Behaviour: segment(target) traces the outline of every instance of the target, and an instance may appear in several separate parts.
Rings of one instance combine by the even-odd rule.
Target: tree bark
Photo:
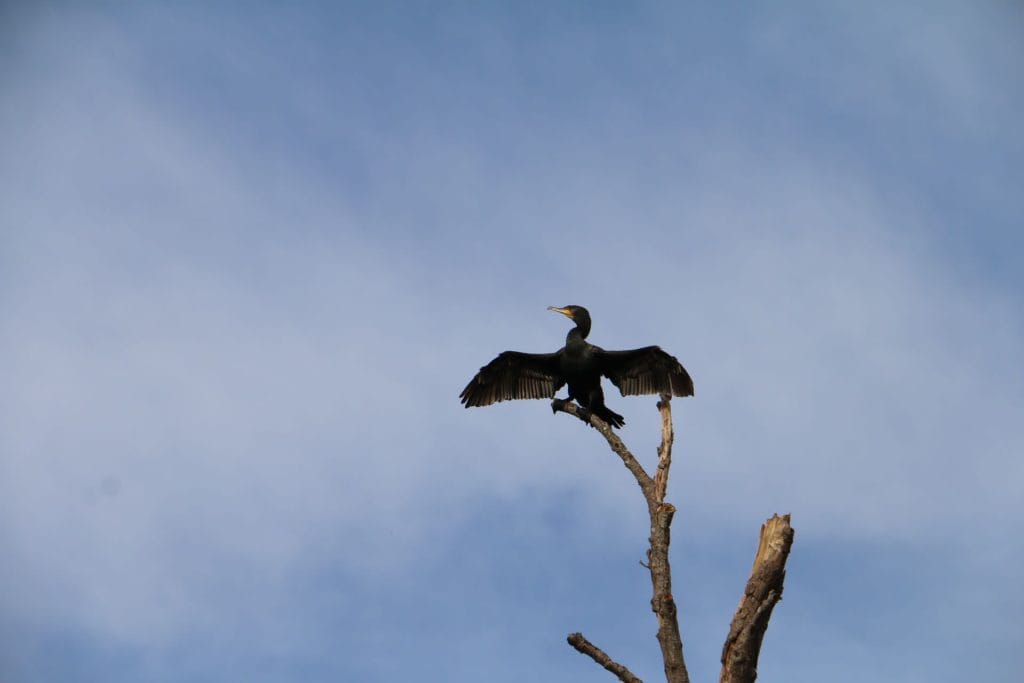
[[[611,659],[607,654],[584,637],[580,632],[570,634],[567,638],[567,642],[579,652],[590,657],[598,664],[613,674],[624,683],[642,683],[642,680],[637,677],[627,668]]]
[[[757,676],[757,666],[762,640],[775,604],[781,599],[785,574],[785,565],[793,542],[794,532],[790,524],[790,515],[779,516],[775,514],[761,526],[759,545],[750,576],[723,648],[720,683],[753,683]]]
[[[654,477],[650,476],[608,424],[592,414],[586,417],[573,402],[555,400],[552,409],[573,415],[587,422],[603,435],[612,450],[635,478],[647,504],[650,522],[649,547],[645,566],[650,572],[652,587],[651,606],[658,620],[657,638],[661,651],[667,683],[689,683],[678,622],[677,609],[672,590],[669,550],[671,538],[670,529],[676,508],[665,501],[671,464],[674,433],[671,412],[670,396],[662,395],[658,405],[662,421],[662,438]],[[723,648],[720,683],[753,683],[762,640],[774,606],[781,597],[786,563],[793,540],[790,516],[775,515],[762,525],[759,545],[751,575]],[[569,644],[627,683],[639,683],[640,679],[580,634],[575,632],[568,637]]]
[[[671,571],[668,555],[670,540],[670,527],[676,507],[664,502],[671,460],[673,433],[669,396],[663,395],[658,405],[662,420],[662,442],[659,448],[659,462],[654,479],[648,474],[607,423],[592,414],[588,422],[604,436],[613,452],[617,454],[637,481],[647,503],[650,521],[650,530],[647,568],[651,574],[652,588],[651,606],[658,620],[657,638],[661,649],[666,679],[670,683],[690,683],[686,669],[677,617],[677,609],[672,592]],[[578,409],[572,402],[555,404],[555,409],[580,417]]]
[[[671,396],[662,395],[658,405],[662,421],[662,440],[658,450],[659,460],[651,489],[647,501],[651,523],[650,546],[648,552],[648,567],[652,582],[652,609],[656,615],[658,623],[657,638],[661,649],[666,679],[669,683],[690,683],[683,655],[683,647],[678,623],[677,610],[672,591],[671,567],[669,562],[670,528],[676,509],[673,505],[664,501],[667,489],[674,437],[671,414]]]

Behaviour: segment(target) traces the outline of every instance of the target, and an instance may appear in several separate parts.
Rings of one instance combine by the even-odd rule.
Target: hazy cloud
[[[832,10],[753,21],[710,12],[699,17],[725,45],[688,47],[672,31],[700,32],[676,11],[539,19],[535,9],[491,15],[452,12],[425,25],[385,9],[363,14],[146,8],[114,13],[49,9],[22,20],[0,105],[2,254],[0,476],[4,672],[13,680],[55,680],[82,673],[107,680],[252,679],[584,680],[595,673],[563,648],[564,632],[582,627],[644,674],[658,674],[642,573],[643,510],[626,474],[595,435],[536,401],[463,411],[456,396],[473,371],[503,349],[553,350],[565,333],[565,321],[543,311],[546,304],[586,304],[595,316],[594,342],[613,349],[660,343],[692,369],[698,396],[676,403],[679,438],[673,496],[681,506],[675,543],[692,669],[709,677],[750,558],[755,527],[771,511],[792,511],[798,532],[787,592],[767,641],[762,676],[817,681],[839,661],[849,677],[1004,677],[1021,663],[1010,634],[1021,600],[1008,569],[1020,560],[1022,466],[1024,387],[1015,369],[1024,340],[1019,293],[1000,268],[1017,239],[1003,224],[1021,209],[1012,174],[961,183],[930,161],[982,169],[988,145],[1008,141],[995,163],[1020,164],[1019,134],[990,132],[1019,102],[1003,67],[1021,56],[984,39],[1005,29],[978,10],[955,24]],[[633,451],[650,463],[656,446],[653,400],[615,397]],[[935,661],[937,643],[964,663]],[[937,105],[950,115],[918,120]]]

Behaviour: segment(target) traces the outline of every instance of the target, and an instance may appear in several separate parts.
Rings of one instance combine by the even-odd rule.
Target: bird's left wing
[[[497,402],[513,399],[529,399],[552,398],[564,382],[558,371],[558,353],[535,354],[512,351],[506,351],[482,368],[470,381],[460,395],[461,402],[467,407],[490,405]]]
[[[657,346],[649,346],[637,349],[621,351],[611,351],[599,350],[596,355],[603,375],[609,378],[620,391],[623,396],[649,394],[667,394],[677,396],[692,396],[694,392],[693,382],[687,371],[676,358],[665,352]]]

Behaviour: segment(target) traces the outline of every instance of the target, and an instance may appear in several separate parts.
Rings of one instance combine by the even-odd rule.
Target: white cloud
[[[621,134],[647,141],[586,151],[543,135],[533,145],[551,148],[537,168],[510,167],[483,142],[423,133],[396,138],[367,170],[374,202],[326,182],[309,161],[220,139],[187,107],[170,109],[135,77],[139,48],[123,37],[102,34],[58,58],[59,67],[19,81],[4,119],[4,256],[2,497],[7,565],[3,609],[30,623],[68,623],[103,638],[159,649],[190,632],[219,637],[240,628],[298,651],[311,645],[288,631],[311,599],[296,587],[328,565],[357,585],[418,580],[422,564],[444,563],[454,537],[493,501],[524,511],[504,532],[537,524],[536,501],[571,500],[573,532],[596,544],[635,539],[643,514],[635,485],[598,436],[538,401],[465,411],[456,394],[476,369],[504,348],[555,349],[566,323],[542,310],[548,304],[584,303],[595,313],[594,342],[610,348],[660,343],[689,366],[697,382],[697,398],[676,402],[679,435],[673,492],[681,517],[743,536],[770,513],[790,511],[805,542],[953,543],[987,560],[963,563],[964,585],[1017,556],[1000,542],[1019,526],[1022,383],[1011,373],[1024,333],[1015,295],[962,282],[933,243],[935,216],[799,139],[756,141],[727,126],[706,135],[640,135],[645,118],[621,104]],[[619,398],[610,388],[610,403],[627,416],[626,440],[646,463],[653,460],[657,423],[652,399]],[[661,144],[666,168],[679,156],[688,162],[656,186],[644,152]],[[291,104],[301,121],[328,126],[316,94]],[[482,593],[494,589],[482,559],[470,578]],[[964,541],[980,527],[992,534],[981,543]],[[364,129],[367,150],[382,141]],[[832,648],[851,653],[840,633]]]

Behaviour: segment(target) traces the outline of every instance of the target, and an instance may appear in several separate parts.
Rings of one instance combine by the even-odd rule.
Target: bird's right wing
[[[534,354],[511,351],[506,351],[482,368],[470,381],[460,395],[461,402],[467,407],[476,406],[486,406],[503,400],[552,398],[564,382],[558,371],[558,353]]]

